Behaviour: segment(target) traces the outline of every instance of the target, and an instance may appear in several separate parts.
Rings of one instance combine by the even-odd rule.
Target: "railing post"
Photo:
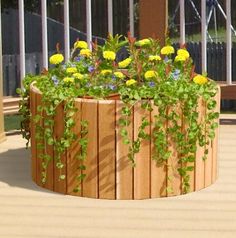
[[[227,57],[226,61],[227,69],[227,80],[226,80],[228,85],[231,85],[232,83],[232,36],[231,23],[232,25],[231,18],[231,0],[226,0],[226,14],[227,12],[226,20],[227,38]]]
[[[19,34],[20,52],[20,71],[21,87],[22,85],[22,81],[25,76],[25,28],[24,23],[25,25],[24,18],[24,0],[19,0]]]
[[[113,35],[113,0],[108,0],[108,33],[112,35]]]
[[[66,62],[69,61],[70,55],[70,30],[69,13],[69,0],[64,0],[64,34],[65,50],[65,60]]]
[[[42,0],[41,3],[41,7],[42,25],[42,44],[43,62],[43,67],[46,69],[48,69],[48,39],[47,22],[47,0]]]
[[[201,46],[202,58],[202,73],[206,73],[207,71],[207,29],[206,12],[206,0],[201,0],[201,21],[202,19],[201,26],[201,36],[202,42],[201,40],[202,48]]]
[[[4,124],[3,107],[3,80],[2,63],[2,30],[1,25],[2,27],[1,16],[1,0],[0,3],[0,143],[6,139],[4,131]]]
[[[87,38],[87,42],[91,50],[92,47],[91,45],[92,39],[92,13],[91,4],[91,0],[86,0],[86,30]]]
[[[168,22],[168,1],[166,0],[140,0],[140,24],[139,28],[140,32],[140,37],[142,38],[151,37],[158,38],[163,46],[164,42],[165,44],[165,38]]]
[[[185,44],[185,0],[180,0],[180,44],[183,45]]]

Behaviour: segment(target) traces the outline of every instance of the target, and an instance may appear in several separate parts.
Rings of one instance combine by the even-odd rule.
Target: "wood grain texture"
[[[38,146],[44,146],[44,139],[36,139],[36,146],[37,150],[36,157],[37,155],[36,161],[37,165],[36,172],[36,182],[38,185],[43,187],[44,186],[42,182],[42,174],[43,170],[42,166],[43,158],[42,160],[41,156],[44,152],[44,149],[39,148]],[[36,96],[36,104],[35,113],[38,114],[39,114],[37,107],[40,105],[42,105],[42,98],[41,94],[37,93]],[[43,127],[43,119],[41,118],[39,122],[35,123],[36,130],[36,134],[40,131],[39,127]]]
[[[36,139],[35,137],[36,133],[35,122],[34,124],[33,119],[36,113],[36,95],[31,86],[30,95],[30,106],[31,116],[30,127],[31,145],[31,174],[33,181],[37,182],[36,181],[36,177],[37,177],[36,173],[37,169],[37,162]]]
[[[219,144],[219,126],[216,130],[215,138],[214,139],[212,145],[212,182],[213,184],[216,180],[218,176],[218,156],[219,150],[218,152]],[[221,93],[219,85],[218,87],[218,92],[215,97],[216,103],[217,101],[216,112],[220,112],[220,107]],[[219,125],[219,118],[217,121]]]
[[[140,150],[135,156],[136,167],[134,169],[134,199],[145,199],[150,198],[150,162],[151,164],[150,157],[150,141],[144,140],[141,143]],[[139,127],[140,127],[142,123],[142,119],[145,117],[150,123],[150,112],[141,108],[141,102],[139,102],[135,104],[134,109],[134,139],[135,141],[138,137]],[[145,127],[145,132],[149,134],[150,136],[150,126]]]
[[[82,108],[82,120],[86,120],[88,123],[88,136],[87,134],[88,142],[87,157],[84,163],[86,167],[85,174],[86,172],[86,177],[83,182],[83,197],[87,197],[98,198],[98,123],[97,125],[98,117],[98,101],[96,100],[89,100],[83,99]]]
[[[157,163],[157,161],[152,159],[155,153],[154,145],[153,134],[155,126],[155,116],[159,114],[158,107],[154,106],[154,103],[152,102],[153,111],[151,113],[151,123],[152,131],[151,135],[152,139],[151,144],[151,198],[166,197],[167,195],[167,167],[161,163]]]
[[[79,143],[81,128],[80,122],[81,120],[81,99],[77,99],[75,102],[75,107],[77,111],[73,117],[74,121],[75,121],[75,125],[73,129],[73,133],[77,136],[77,140],[73,142],[67,151],[67,167],[66,165],[67,173],[67,193],[72,195],[81,196],[81,191],[82,187],[81,186],[81,182],[76,178],[81,174],[81,170],[79,168],[80,164],[81,164],[78,158],[78,156],[80,152],[80,147]],[[80,189],[79,191],[77,190]]]
[[[204,188],[205,184],[204,179],[205,181],[205,165],[203,159],[202,159],[204,155],[204,147],[202,147],[198,146],[196,154],[195,169],[195,189],[196,191]],[[199,99],[198,110],[199,108],[198,114],[199,112],[199,119],[198,117],[199,122],[202,122],[204,118],[205,114],[205,107],[204,103],[202,99]]]
[[[67,192],[66,179],[62,180],[63,179],[59,179],[60,175],[64,175],[66,176],[67,169],[66,167],[67,163],[66,152],[61,155],[60,158],[61,161],[64,166],[61,170],[57,168],[56,164],[59,162],[57,158],[55,145],[54,147],[55,154],[54,159],[54,191],[57,192],[65,194]],[[54,137],[58,140],[62,138],[64,131],[64,122],[65,124],[64,117],[64,107],[63,103],[62,103],[58,105],[56,109],[55,121],[54,130]]]
[[[116,150],[116,196],[117,199],[132,199],[133,197],[133,169],[131,163],[128,158],[129,148],[130,145],[126,145],[122,142],[122,138],[120,134],[121,128],[121,126],[119,126],[119,120],[123,117],[121,113],[122,108],[125,104],[120,101],[117,101],[116,110],[116,141],[117,145]],[[133,112],[129,119],[131,122],[129,126],[125,127],[127,129],[128,135],[128,136],[132,142],[133,139]]]
[[[115,151],[116,149],[115,118],[115,111],[116,113],[115,105],[115,101],[110,100],[104,101],[99,101],[98,110],[99,110],[98,121],[99,154],[99,198],[106,199],[115,199],[116,193],[115,195],[116,177],[115,173],[116,165],[116,155]]]
[[[182,185],[182,178],[179,174],[177,169],[181,167],[181,164],[177,163],[179,162],[179,154],[177,151],[176,144],[174,140],[171,135],[168,135],[168,149],[171,153],[171,155],[169,159],[168,158],[167,183],[167,196],[178,195],[180,195],[182,191],[181,187]],[[181,117],[182,112],[179,105],[174,105],[170,107],[169,108],[167,113],[169,117],[172,113],[179,115],[180,116],[177,122],[178,127],[182,127],[182,115]],[[171,128],[174,126],[172,121],[168,121],[166,126],[168,127],[166,128]]]

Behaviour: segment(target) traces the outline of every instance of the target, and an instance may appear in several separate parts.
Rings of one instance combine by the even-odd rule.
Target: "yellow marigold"
[[[131,58],[126,58],[126,59],[118,63],[118,67],[121,68],[125,68],[129,66],[132,60]]]
[[[176,53],[175,52],[174,48],[171,46],[164,46],[161,50],[161,54],[164,55],[168,55]]]
[[[206,77],[202,75],[196,75],[193,79],[194,83],[201,85],[206,84],[208,80],[207,77]]]
[[[75,67],[70,67],[66,69],[66,73],[71,73],[72,74],[77,72],[77,68]]]
[[[151,43],[150,39],[143,39],[138,41],[134,44],[137,46],[146,46],[151,44]]]
[[[153,78],[158,76],[158,73],[156,71],[150,70],[146,72],[144,76],[146,80],[147,79]]]
[[[74,78],[72,77],[66,77],[62,80],[66,83],[74,83]]]
[[[115,77],[121,79],[122,79],[126,76],[121,72],[114,72]]]
[[[177,55],[175,58],[176,63],[177,62],[181,62],[186,61],[187,58],[182,55]]]
[[[149,57],[149,61],[152,61],[150,62],[155,61],[161,61],[161,57],[158,55],[150,55]]]
[[[50,62],[50,64],[57,65],[61,63],[62,61],[63,63],[64,57],[62,54],[55,54],[51,56],[49,60]]]
[[[88,47],[88,46],[87,42],[83,41],[76,41],[74,44],[74,48],[77,49],[78,48],[83,49],[87,49]]]
[[[73,76],[74,77],[80,80],[84,78],[84,75],[80,73],[74,73]]]
[[[80,53],[81,56],[90,57],[92,53],[91,50],[87,49],[82,49],[81,48]]]
[[[188,59],[190,56],[189,52],[185,49],[180,49],[177,51],[177,55],[180,56],[185,57],[185,59]]]
[[[101,73],[103,75],[107,75],[112,73],[112,70],[106,69],[107,70],[102,70]]]
[[[103,54],[104,59],[111,60],[115,60],[116,56],[116,53],[112,51],[104,51]]]
[[[137,83],[137,81],[133,79],[130,79],[126,81],[126,85],[129,86],[133,85]]]

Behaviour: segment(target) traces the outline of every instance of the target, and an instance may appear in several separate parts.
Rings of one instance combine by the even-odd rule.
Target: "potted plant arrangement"
[[[102,47],[93,42],[91,51],[86,42],[78,40],[73,46],[70,62],[64,62],[64,58],[58,48],[56,54],[50,57],[51,68],[43,71],[40,75],[26,77],[24,81],[24,89],[18,91],[22,97],[20,111],[24,117],[22,124],[22,131],[25,138],[31,140],[32,162],[32,175],[35,182],[41,186],[62,193],[87,197],[113,199],[139,199],[168,196],[183,194],[203,188],[214,182],[217,176],[217,132],[219,112],[219,89],[214,81],[208,79],[206,75],[201,75],[194,73],[194,66],[188,51],[184,47],[176,50],[168,43],[164,47],[160,46],[158,40],[150,38],[141,40],[137,40],[131,37],[113,36],[109,35],[107,40]],[[119,50],[124,47],[128,50],[128,57],[118,61],[117,56]]]

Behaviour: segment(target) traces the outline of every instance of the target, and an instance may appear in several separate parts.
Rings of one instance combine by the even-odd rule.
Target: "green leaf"
[[[66,176],[64,175],[60,175],[59,178],[61,180],[65,180]]]

